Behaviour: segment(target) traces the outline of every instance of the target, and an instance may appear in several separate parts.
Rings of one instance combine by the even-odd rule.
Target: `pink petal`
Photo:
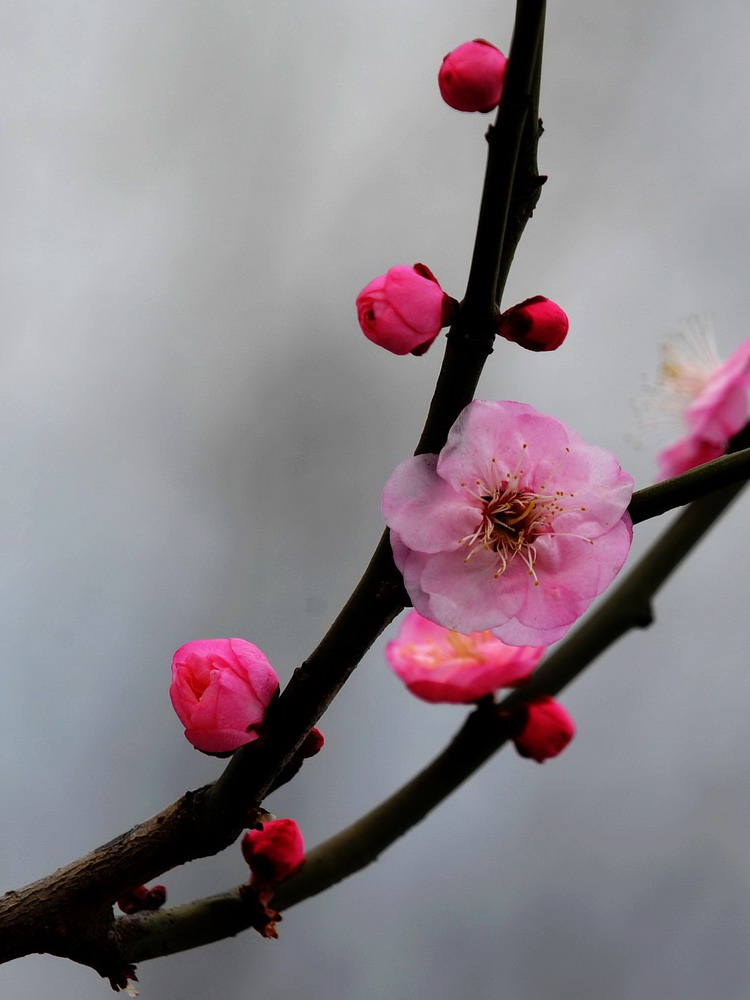
[[[489,629],[514,616],[523,602],[529,585],[528,570],[519,559],[514,560],[500,577],[493,577],[498,563],[496,555],[488,550],[475,552],[467,562],[463,550],[458,552],[439,553],[427,559],[419,579],[420,586],[429,596],[429,611],[427,615],[446,627],[464,633]]]
[[[230,729],[199,729],[186,728],[185,735],[188,741],[197,749],[208,754],[227,754],[258,739],[259,734],[255,731],[248,732]]]
[[[403,321],[413,329],[434,335],[438,332],[442,325],[443,301],[445,294],[435,279],[428,279],[416,272],[413,267],[398,266],[390,269],[387,275],[386,293]]]
[[[474,484],[478,481],[483,486],[492,486],[505,476],[517,472],[524,459],[524,436],[519,426],[520,418],[526,414],[537,414],[529,405],[513,402],[491,402],[476,400],[463,410],[449,432],[446,444],[440,453],[437,469],[439,475],[458,489],[462,483]]]
[[[493,634],[507,644],[514,646],[548,646],[564,637],[572,626],[567,624],[551,629],[530,627],[521,623],[515,617],[498,627],[492,629]]]
[[[436,552],[458,548],[461,538],[475,530],[481,518],[481,512],[476,502],[464,492],[457,492],[435,473],[437,455],[419,455],[406,460],[398,466],[386,484],[382,494],[382,512],[387,524],[398,533],[405,545],[422,552]]]

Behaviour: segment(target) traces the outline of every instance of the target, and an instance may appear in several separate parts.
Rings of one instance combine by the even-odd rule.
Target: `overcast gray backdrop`
[[[463,294],[481,184],[487,117],[455,113],[440,102],[435,77],[443,53],[476,36],[509,46],[513,4],[483,0],[207,2],[127,0],[6,1],[1,12],[0,133],[3,150],[0,404],[3,681],[0,882],[8,889],[47,874],[218,774],[221,765],[189,747],[167,699],[171,653],[188,639],[239,634],[263,647],[284,681],[320,636],[357,579],[381,531],[378,492],[394,466],[412,451],[440,361],[441,341],[423,359],[391,357],[363,339],[352,306],[360,287],[393,264],[425,261],[452,295]],[[726,518],[658,600],[658,625],[619,644],[564,696],[581,729],[569,751],[541,767],[506,751],[367,872],[287,913],[278,943],[250,934],[138,969],[146,998],[472,998],[476,1000],[741,1000],[750,992],[750,781],[746,498]],[[724,355],[748,336],[749,9],[744,0],[670,0],[648,5],[551,2],[543,86],[540,167],[551,176],[519,253],[506,302],[544,292],[571,315],[571,334],[560,352],[542,357],[501,345],[487,367],[479,394],[528,401],[614,452],[644,486],[668,428],[636,444],[632,403],[658,362],[658,343],[684,316],[712,312]],[[323,720],[327,749],[268,804],[299,821],[311,845],[334,832],[401,784],[445,743],[465,713],[413,700],[387,671],[379,643]],[[0,995],[17,1000],[101,998],[109,988],[90,971],[49,957],[32,957],[0,969]],[[166,875],[171,903],[218,891],[245,878],[239,849]],[[640,550],[656,528],[638,528]]]

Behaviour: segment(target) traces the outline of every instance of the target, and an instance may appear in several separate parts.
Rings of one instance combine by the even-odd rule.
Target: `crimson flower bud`
[[[157,885],[149,889],[144,885],[133,888],[117,900],[117,906],[125,915],[147,910],[155,910],[161,907],[166,900],[167,894],[165,886]]]
[[[300,748],[300,752],[303,759],[306,759],[316,755],[323,747],[325,743],[325,738],[323,733],[318,728],[313,727],[305,738]]]
[[[397,355],[422,355],[429,347],[443,326],[449,325],[452,320],[456,303],[443,291],[432,272],[425,265],[417,263],[412,267],[401,265],[390,268],[387,273],[371,281],[357,296],[356,305],[360,327],[368,339]]]
[[[513,739],[516,749],[521,756],[533,759],[540,763],[549,758],[556,756],[565,748],[575,735],[576,727],[573,718],[562,705],[549,696],[543,696],[528,703],[524,708],[527,714],[526,720],[519,733]]]
[[[303,838],[297,823],[291,819],[277,819],[263,825],[262,829],[249,831],[242,839],[241,846],[244,859],[251,869],[253,884],[267,885],[281,882],[287,879],[301,867],[305,860],[305,851]]]
[[[461,45],[444,57],[438,76],[438,81],[441,95],[447,104],[457,110],[467,112],[490,112],[499,104],[505,77],[507,58],[500,50],[484,39],[476,39]]]
[[[568,317],[559,305],[543,296],[533,296],[507,310],[497,318],[497,333],[506,339],[516,343],[528,350],[538,352],[555,350],[562,344],[566,337],[569,327]]]

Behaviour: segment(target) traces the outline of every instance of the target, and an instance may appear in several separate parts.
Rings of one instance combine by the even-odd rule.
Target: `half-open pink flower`
[[[688,434],[663,450],[659,456],[659,472],[662,479],[677,475],[725,453],[730,440],[748,421],[750,410],[748,394],[750,387],[750,340],[745,340],[725,362],[720,362],[712,342],[704,330],[701,338],[675,337],[665,345],[659,389],[681,407]]]
[[[489,630],[510,645],[544,646],[561,638],[590,604],[613,580],[627,557],[633,534],[627,510],[634,483],[610,453],[589,444],[559,421],[522,403],[473,401],[459,415],[440,454],[421,454],[399,464],[383,490],[382,511],[390,529],[393,555],[415,609],[434,622],[464,634]]]
[[[572,740],[576,731],[575,723],[571,715],[561,704],[550,697],[543,696],[522,707],[526,714],[526,721],[521,731],[513,740],[519,754],[524,757],[531,758],[540,763],[549,758],[558,755]]]
[[[497,107],[501,97],[506,71],[507,59],[501,51],[484,39],[477,39],[461,45],[444,57],[438,76],[440,93],[446,103],[453,108],[465,112],[488,112]]]
[[[546,297],[537,295],[520,302],[504,312],[497,319],[497,331],[500,336],[530,351],[541,352],[556,350],[566,338],[569,328],[569,321],[567,315],[559,305]]]
[[[195,748],[210,755],[226,756],[238,748],[257,739],[268,708],[280,689],[278,677],[262,651],[240,637],[191,641],[179,648],[173,656],[170,696],[175,711],[185,727],[185,735]]]
[[[285,818],[271,821],[263,825],[260,830],[252,830],[245,834],[241,843],[242,853],[253,874],[253,885],[262,885],[275,884],[286,880],[300,868],[305,860],[305,847],[303,838],[298,824],[292,819]]]
[[[385,656],[391,667],[412,693],[428,702],[468,703],[493,693],[503,687],[514,687],[527,679],[545,652],[545,647],[515,646],[506,645],[489,631],[476,632],[466,635],[445,628],[430,621],[414,610],[404,618],[398,637],[386,645]]]
[[[366,338],[397,355],[415,354],[420,355],[426,351],[437,336],[442,327],[451,323],[456,303],[443,291],[432,272],[425,265],[417,263],[412,267],[401,265],[390,268],[387,273],[371,281],[357,296],[356,302],[359,324]]]

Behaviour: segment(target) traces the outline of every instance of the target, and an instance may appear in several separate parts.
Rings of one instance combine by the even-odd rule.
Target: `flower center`
[[[471,661],[483,662],[483,659],[478,652],[477,647],[477,641],[474,635],[466,635],[453,631],[448,631],[445,638],[456,658]]]
[[[480,493],[479,498],[482,504],[481,520],[475,532],[463,539],[469,549],[466,562],[478,551],[489,550],[497,555],[498,563],[494,576],[499,577],[516,557],[520,558],[536,581],[534,566],[536,555],[533,541],[541,535],[553,531],[553,516],[564,509],[558,501],[562,495],[548,496],[525,490],[512,491],[510,483],[505,482],[500,489]]]
[[[697,397],[705,388],[716,368],[704,366],[689,359],[677,356],[674,352],[665,349],[660,371],[660,377],[666,393],[676,397],[688,403]]]
[[[448,660],[454,660],[466,661],[467,665],[483,664],[486,660],[479,650],[479,645],[483,642],[490,642],[495,638],[489,630],[467,635],[450,630],[446,630],[442,642],[436,641],[416,643],[410,643],[405,647],[405,651],[420,667],[431,670],[443,667]]]

